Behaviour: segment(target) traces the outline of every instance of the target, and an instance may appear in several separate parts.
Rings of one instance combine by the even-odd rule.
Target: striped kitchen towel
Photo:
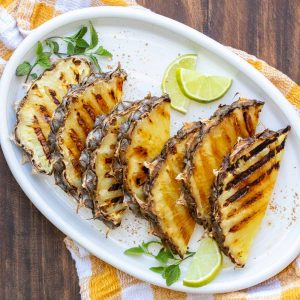
[[[251,299],[255,300],[292,299],[300,299],[300,256],[289,266],[276,276],[254,287],[241,291],[233,293],[213,295],[195,295],[176,292],[151,285],[134,278],[112,267],[89,253],[70,239],[66,238],[65,243],[75,261],[82,299],[98,300],[115,299],[142,300],[155,299],[159,300],[201,299],[226,299],[230,300]],[[130,5],[135,4],[134,0],[75,0],[71,1],[61,0],[0,0],[0,74],[13,51],[23,39],[33,29],[55,16],[68,11],[89,6],[108,5]],[[285,75],[257,58],[239,50],[230,49],[260,71],[278,87],[288,100],[300,110],[300,87]]]

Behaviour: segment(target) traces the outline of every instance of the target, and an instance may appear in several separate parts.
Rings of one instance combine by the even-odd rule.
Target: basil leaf
[[[85,48],[89,47],[89,45],[85,40],[80,38],[81,39],[77,39],[76,42],[76,46],[82,48],[87,49]]]
[[[33,73],[30,75],[32,79],[35,79],[39,76],[35,73]]]
[[[43,47],[41,42],[39,40],[36,47],[36,56],[39,58],[43,53]]]
[[[180,278],[181,272],[178,264],[174,264],[176,265],[171,265],[166,268],[163,274],[164,274],[164,278],[165,276],[167,286],[169,286],[173,284],[175,282]]]
[[[93,49],[98,43],[98,34],[95,29],[92,23],[90,22],[89,21],[90,37],[90,45],[88,49]]]
[[[22,76],[26,75],[30,72],[31,68],[31,64],[27,61],[25,61],[19,65],[16,70],[16,76]]]
[[[101,68],[96,57],[92,55],[89,55],[90,58],[93,62],[97,68],[99,72],[101,72]]]
[[[37,64],[44,68],[49,68],[51,65],[51,63],[49,59],[49,55],[45,53],[44,53],[41,55],[40,56],[37,61]]]
[[[87,26],[82,26],[77,33],[70,37],[72,39],[77,40],[75,39],[80,39],[86,34],[87,30]]]
[[[127,255],[136,255],[138,256],[143,254],[144,252],[143,248],[139,246],[138,247],[134,247],[127,249],[124,253]]]
[[[106,57],[110,57],[111,59],[112,55],[108,50],[107,50],[102,47],[104,46],[100,46],[94,53],[100,56]]]
[[[149,269],[154,272],[161,274],[163,274],[164,270],[165,272],[165,267],[161,266],[157,266],[159,267],[150,267]]]
[[[70,42],[68,42],[67,47],[67,54],[71,56],[72,55],[74,54],[74,45]]]

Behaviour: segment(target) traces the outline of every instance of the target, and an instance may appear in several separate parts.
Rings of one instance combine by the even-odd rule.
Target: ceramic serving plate
[[[113,53],[113,61],[100,61],[103,69],[109,69],[120,61],[129,76],[125,86],[124,99],[131,100],[143,98],[149,91],[154,95],[161,94],[160,85],[163,74],[168,64],[179,54],[199,53],[199,70],[203,73],[233,77],[233,85],[224,98],[219,101],[209,104],[191,103],[188,114],[183,115],[173,110],[171,118],[173,134],[185,121],[208,117],[213,113],[219,104],[232,103],[237,92],[246,97],[262,100],[266,103],[261,116],[260,131],[265,127],[276,130],[290,124],[292,129],[287,141],[286,148],[273,197],[259,232],[253,244],[248,262],[244,268],[238,269],[225,259],[223,269],[214,281],[200,288],[189,288],[182,285],[182,279],[170,287],[175,290],[196,293],[216,293],[232,291],[250,287],[273,276],[289,264],[300,251],[299,219],[300,171],[299,149],[300,127],[300,119],[294,109],[277,89],[255,69],[223,46],[202,34],[180,23],[156,14],[138,9],[105,7],[79,10],[55,18],[41,26],[22,42],[9,61],[1,81],[1,108],[0,112],[1,146],[11,171],[24,191],[37,208],[58,228],[92,253],[113,266],[142,280],[166,288],[165,282],[160,275],[150,271],[149,267],[157,265],[154,259],[146,257],[130,257],[123,254],[125,249],[154,238],[148,232],[148,225],[144,220],[136,219],[129,211],[125,216],[122,226],[109,232],[103,223],[91,219],[91,212],[87,209],[82,209],[77,215],[75,201],[54,185],[53,178],[41,175],[33,175],[30,164],[21,165],[21,152],[10,139],[16,119],[13,104],[24,95],[23,78],[15,77],[15,71],[18,65],[25,60],[33,61],[35,45],[38,41],[54,35],[68,35],[77,31],[80,26],[91,20],[99,33],[102,44]],[[194,233],[190,247],[195,250],[202,233],[200,226]],[[187,266],[183,264],[183,275]]]

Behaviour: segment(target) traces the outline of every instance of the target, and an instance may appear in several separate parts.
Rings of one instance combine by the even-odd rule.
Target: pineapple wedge
[[[14,133],[16,144],[23,149],[31,161],[35,170],[42,173],[51,174],[53,170],[53,162],[51,158],[51,152],[48,137],[51,130],[50,125],[51,119],[56,108],[61,103],[62,99],[67,93],[68,89],[73,85],[80,84],[84,78],[90,74],[90,63],[85,59],[77,57],[61,59],[49,69],[45,71],[39,78],[33,81],[26,95],[21,102],[17,111],[17,122]]]
[[[202,122],[186,123],[183,128],[173,137],[169,140],[159,156],[148,166],[150,171],[149,179],[143,188],[147,197],[147,210],[145,213],[153,228],[153,232],[158,236],[171,248],[173,252],[179,254],[182,258],[187,251],[187,247],[195,226],[195,222],[189,213],[188,209],[185,204],[180,203],[181,187],[181,183],[177,177],[183,170],[184,164],[183,160],[185,156],[187,145],[196,133],[202,128]]]
[[[52,122],[52,132],[51,141],[55,149],[53,157],[55,161],[54,168],[54,174],[56,183],[65,191],[78,199],[82,184],[82,172],[79,160],[81,153],[84,149],[87,136],[93,128],[97,116],[109,113],[121,99],[122,93],[123,83],[126,78],[126,73],[118,67],[114,72],[103,74],[92,74],[81,87],[75,89],[69,92],[55,112]]]
[[[263,218],[272,194],[278,173],[280,163],[284,150],[285,142],[290,128],[289,126],[277,132],[266,130],[252,138],[243,139],[238,142],[234,148],[231,154],[224,159],[222,166],[217,172],[211,199],[213,232],[214,236],[224,253],[230,257],[233,262],[239,266],[244,266],[247,261],[249,250]]]
[[[118,132],[121,125],[128,120],[130,114],[137,109],[141,102],[120,102],[110,114],[101,116],[96,120],[95,127],[89,134],[86,143],[86,149],[81,153],[80,162],[85,172],[83,178],[83,191],[82,195],[84,202],[88,202],[93,203],[93,209],[94,217],[102,220],[110,227],[115,227],[120,225],[122,217],[127,207],[123,200],[124,197],[122,183],[117,181],[112,171],[112,164],[116,149]]]
[[[128,121],[123,124],[120,129],[118,147],[115,161],[113,167],[118,180],[124,184],[124,197],[129,206],[136,214],[140,214],[143,210],[146,201],[143,186],[147,179],[148,175],[147,163],[151,162],[160,153],[170,136],[170,101],[169,96],[165,95],[159,98],[155,97],[151,97],[144,99],[142,105],[130,115]]]
[[[223,158],[230,153],[239,137],[245,138],[253,135],[255,132],[259,116],[263,103],[258,101],[245,99],[240,99],[231,105],[221,106],[209,120],[205,121],[205,125],[192,142],[187,152],[186,159],[187,163],[182,175],[184,196],[186,202],[193,216],[198,223],[204,226],[207,230],[211,230],[210,207],[209,200],[215,176],[213,170],[220,168]]]

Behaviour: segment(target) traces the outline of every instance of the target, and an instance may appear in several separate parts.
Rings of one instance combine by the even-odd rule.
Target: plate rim
[[[23,172],[18,172],[21,168],[21,164],[11,153],[10,148],[14,146],[6,134],[8,132],[6,115],[7,113],[7,103],[5,87],[10,83],[11,79],[15,72],[15,66],[37,41],[53,30],[77,21],[103,17],[108,18],[122,18],[131,19],[147,23],[154,24],[158,26],[171,31],[191,40],[212,52],[235,67],[249,78],[256,78],[256,85],[260,87],[276,105],[280,107],[281,111],[290,122],[297,137],[300,141],[300,128],[294,126],[300,119],[293,107],[275,86],[263,75],[248,63],[221,44],[190,27],[179,22],[152,12],[147,10],[125,7],[91,7],[72,11],[56,17],[46,22],[35,30],[21,42],[8,62],[3,73],[0,84],[0,92],[5,95],[0,101],[4,108],[0,112],[0,132],[1,146],[7,163],[14,177],[22,189],[30,200],[46,218],[65,234],[75,240],[78,244],[83,245],[88,251],[116,268],[144,281],[166,288],[173,290],[197,294],[210,293],[217,293],[235,291],[248,288],[268,279],[278,273],[294,260],[300,251],[300,236],[294,246],[288,255],[272,268],[267,268],[259,274],[248,279],[243,279],[233,285],[219,284],[222,287],[217,289],[209,285],[196,289],[177,284],[167,287],[160,278],[153,276],[149,277],[148,273],[134,266],[128,269],[128,263],[114,260],[114,256],[96,247],[77,231],[72,228],[57,212],[51,209],[51,205],[44,201],[27,179]]]

